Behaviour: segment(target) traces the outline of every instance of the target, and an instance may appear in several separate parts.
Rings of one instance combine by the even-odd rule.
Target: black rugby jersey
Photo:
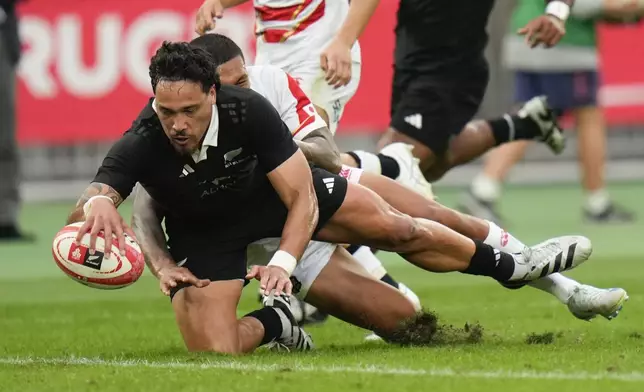
[[[216,132],[216,146],[209,146],[206,151],[206,159],[195,163],[192,157],[182,155],[175,151],[163,130],[150,100],[130,129],[114,145],[105,158],[94,180],[112,186],[124,199],[130,194],[136,182],[141,183],[151,196],[166,212],[166,218],[178,223],[190,224],[235,219],[247,211],[258,207],[266,200],[274,200],[279,197],[265,175],[288,159],[297,151],[297,147],[288,128],[282,121],[274,107],[263,97],[254,91],[233,86],[222,86],[217,95],[218,127],[211,126],[207,132]]]
[[[471,61],[480,61],[483,57],[483,52],[488,40],[486,28],[489,17],[494,5],[494,0],[400,0],[397,16],[396,35],[395,66],[398,71],[424,72],[460,70],[471,65]]]

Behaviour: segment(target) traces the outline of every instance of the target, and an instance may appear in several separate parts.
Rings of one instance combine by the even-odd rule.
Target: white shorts
[[[359,85],[361,73],[361,63],[356,61],[352,62],[352,78],[348,85],[336,89],[326,82],[324,72],[320,67],[319,61],[302,63],[284,68],[285,71],[298,81],[302,89],[314,104],[325,110],[329,118],[329,128],[333,135],[336,133],[338,125],[346,105],[356,92]]]
[[[307,296],[308,291],[323,269],[329,262],[332,255],[338,245],[329,243],[315,241],[311,241],[307,247],[304,254],[298,263],[292,275],[297,282],[294,282],[294,286],[299,286],[294,288],[294,293],[297,298],[303,300]],[[280,240],[279,238],[267,238],[255,242],[249,246],[247,252],[249,265],[266,265],[278,249]]]
[[[301,259],[297,264],[292,276],[300,285],[300,287],[294,287],[294,294],[299,299],[304,300],[310,288],[321,272],[329,262],[338,245],[330,243],[315,241],[310,241]],[[280,238],[267,238],[255,242],[249,245],[247,249],[247,265],[265,265],[269,263],[272,257],[279,247]],[[359,183],[360,178],[362,173],[362,169],[349,167],[343,165],[339,175],[345,178],[352,183]]]

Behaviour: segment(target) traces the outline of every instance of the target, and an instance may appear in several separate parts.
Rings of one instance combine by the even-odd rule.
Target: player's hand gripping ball
[[[142,274],[145,263],[141,250],[137,243],[126,234],[125,255],[120,254],[118,239],[115,235],[109,252],[105,251],[104,232],[100,232],[96,241],[96,249],[93,255],[89,253],[89,245],[90,234],[85,234],[79,246],[75,245],[75,239],[83,222],[67,225],[57,233],[53,242],[52,251],[55,262],[62,271],[70,277],[80,283],[94,288],[105,289],[116,289],[128,286],[137,281]]]

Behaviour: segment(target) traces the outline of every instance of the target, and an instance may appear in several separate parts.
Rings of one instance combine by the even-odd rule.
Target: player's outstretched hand
[[[518,30],[518,34],[525,35],[526,43],[532,48],[542,44],[546,47],[554,47],[562,38],[566,33],[564,21],[552,15],[542,15],[532,20],[524,27]]]
[[[160,288],[164,295],[169,296],[170,294],[170,290],[175,287],[180,283],[187,283],[198,288],[202,288],[207,286],[210,284],[210,280],[206,279],[199,279],[192,274],[187,268],[174,265],[162,268],[158,272]]]
[[[204,35],[209,31],[214,29],[216,23],[214,18],[222,18],[223,14],[224,8],[220,0],[205,0],[199,9],[196,17],[196,21],[195,32],[200,35]]]
[[[125,222],[114,205],[110,200],[100,198],[93,201],[90,209],[88,213],[85,217],[85,221],[77,233],[76,244],[79,245],[84,235],[90,233],[89,253],[93,255],[96,248],[96,239],[99,233],[103,230],[104,234],[105,245],[104,250],[111,249],[114,234],[117,238],[121,255],[125,255],[125,234],[128,234],[132,239],[136,238],[133,231]],[[109,258],[111,252],[105,250],[105,258]]]
[[[352,63],[351,54],[351,46],[343,42],[338,39],[334,39],[323,51],[320,56],[320,63],[322,70],[326,72],[325,79],[328,84],[333,86],[336,88],[347,85],[351,79],[351,67]]]
[[[275,295],[283,295],[281,294],[291,295],[292,291],[292,284],[290,280],[290,277],[287,271],[280,267],[274,266],[258,266],[256,265],[251,268],[245,279],[255,279],[260,281],[260,288],[264,291],[264,295],[269,295],[273,289],[275,291]]]

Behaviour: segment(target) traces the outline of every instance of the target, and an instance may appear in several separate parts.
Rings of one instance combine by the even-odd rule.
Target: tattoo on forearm
[[[123,201],[122,197],[111,187],[105,184],[99,183],[94,182],[87,188],[78,201],[76,207],[82,207],[91,197],[99,195],[104,195],[109,197],[117,208]]]

